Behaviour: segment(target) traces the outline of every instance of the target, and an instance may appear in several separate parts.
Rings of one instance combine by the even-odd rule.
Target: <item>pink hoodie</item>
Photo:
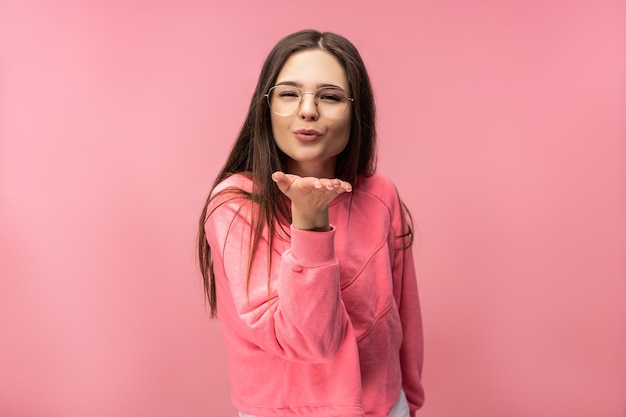
[[[279,226],[270,257],[266,230],[259,245],[247,287],[252,202],[238,195],[226,194],[213,199],[205,227],[214,258],[219,316],[226,343],[233,405],[244,413],[266,417],[300,416],[345,417],[386,417],[404,388],[413,417],[424,401],[421,377],[423,350],[422,327],[416,279],[411,249],[404,249],[409,239],[400,237],[407,229],[402,207],[394,186],[381,175],[359,177],[352,193],[345,193],[337,197],[329,207],[331,230],[327,232],[301,231],[286,225]],[[214,192],[233,187],[251,191],[253,180],[242,175],[233,175],[219,185]],[[271,260],[271,278],[268,285],[268,265]]]

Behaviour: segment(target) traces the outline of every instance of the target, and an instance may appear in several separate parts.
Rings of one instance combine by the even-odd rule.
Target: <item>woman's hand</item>
[[[272,174],[272,178],[276,183],[282,193],[286,195],[291,201],[292,217],[292,224],[295,228],[303,230],[326,231],[330,229],[328,210],[328,205],[334,198],[343,193],[352,191],[352,186],[347,182],[337,179],[331,179],[308,177],[302,177],[277,171]]]

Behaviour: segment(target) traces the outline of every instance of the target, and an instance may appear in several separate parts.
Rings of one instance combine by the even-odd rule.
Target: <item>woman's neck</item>
[[[301,177],[330,178],[335,178],[335,171],[336,159],[334,158],[331,160],[327,160],[321,163],[319,162],[311,162],[307,163],[292,161],[288,164],[289,173],[297,175]]]

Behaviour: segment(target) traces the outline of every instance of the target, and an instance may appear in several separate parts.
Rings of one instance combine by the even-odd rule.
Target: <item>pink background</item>
[[[228,2],[123,0],[75,1],[0,0],[0,417],[235,416],[229,398],[224,352],[218,322],[208,320],[194,257],[195,226],[203,201],[243,119],[263,59],[278,38],[298,29],[311,27],[343,33],[359,47],[371,74],[379,107],[380,171],[395,181],[418,223],[417,258],[427,345],[424,379],[428,398],[421,417],[626,416],[626,2],[605,0],[457,1],[383,1],[367,7],[363,1],[290,1]]]

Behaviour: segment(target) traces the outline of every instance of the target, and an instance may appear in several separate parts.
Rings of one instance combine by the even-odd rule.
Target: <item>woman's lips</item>
[[[310,142],[308,141],[313,141],[317,140],[321,135],[322,137],[322,133],[314,129],[298,129],[293,132],[295,137],[300,140]]]

